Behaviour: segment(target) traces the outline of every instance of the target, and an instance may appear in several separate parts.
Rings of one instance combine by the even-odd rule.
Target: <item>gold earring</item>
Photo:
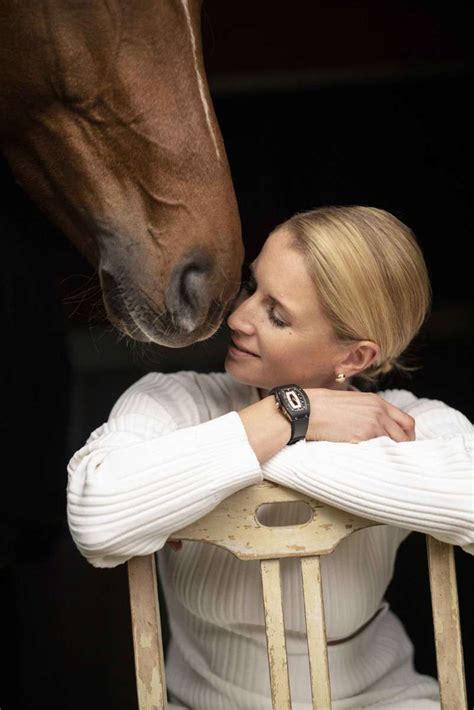
[[[344,382],[346,376],[344,373],[340,373],[336,376],[335,381],[339,383]]]

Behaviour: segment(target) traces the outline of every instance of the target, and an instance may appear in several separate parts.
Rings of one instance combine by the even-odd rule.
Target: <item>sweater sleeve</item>
[[[95,567],[115,567],[134,556],[149,554],[161,548],[170,534],[205,515],[231,494],[263,479],[260,464],[249,442],[241,420],[235,410],[208,421],[190,426],[182,426],[187,412],[189,420],[198,409],[188,387],[178,387],[175,375],[172,388],[165,374],[154,380],[151,397],[150,389],[142,386],[144,378],[127,390],[116,403],[108,421],[92,432],[85,445],[74,454],[68,465],[67,508],[68,522],[72,537],[81,554]]]
[[[300,491],[333,506],[381,523],[430,534],[439,540],[461,546],[467,553],[474,554],[473,451],[473,426],[462,413],[437,400],[418,399],[404,390],[387,391],[386,399],[415,418],[416,440],[411,442],[396,442],[385,436],[358,443],[336,443],[321,441],[308,442],[303,440],[292,446],[284,448],[262,466],[264,478]],[[394,392],[398,397],[388,396]]]

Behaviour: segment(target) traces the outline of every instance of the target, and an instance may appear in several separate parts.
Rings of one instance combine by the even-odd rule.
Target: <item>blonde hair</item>
[[[361,206],[328,206],[296,214],[279,226],[287,228],[292,238],[292,247],[303,254],[320,303],[338,341],[342,344],[363,340],[373,340],[380,348],[378,361],[354,376],[369,385],[375,384],[378,377],[395,369],[406,373],[418,369],[401,361],[400,357],[424,323],[430,311],[432,292],[427,267],[421,250],[412,231],[396,217],[383,209]]]

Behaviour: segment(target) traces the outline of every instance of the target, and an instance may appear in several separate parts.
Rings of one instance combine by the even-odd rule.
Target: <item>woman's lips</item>
[[[249,358],[258,357],[257,355],[241,350],[231,339],[231,343],[229,346],[229,355],[230,353],[233,357],[244,358]]]

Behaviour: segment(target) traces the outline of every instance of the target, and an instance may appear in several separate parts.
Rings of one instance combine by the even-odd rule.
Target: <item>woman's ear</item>
[[[343,371],[349,377],[355,376],[360,372],[368,368],[376,362],[379,354],[380,348],[375,342],[366,340],[367,341],[359,341],[356,345],[352,346],[344,358],[337,363],[336,368],[337,372]]]

